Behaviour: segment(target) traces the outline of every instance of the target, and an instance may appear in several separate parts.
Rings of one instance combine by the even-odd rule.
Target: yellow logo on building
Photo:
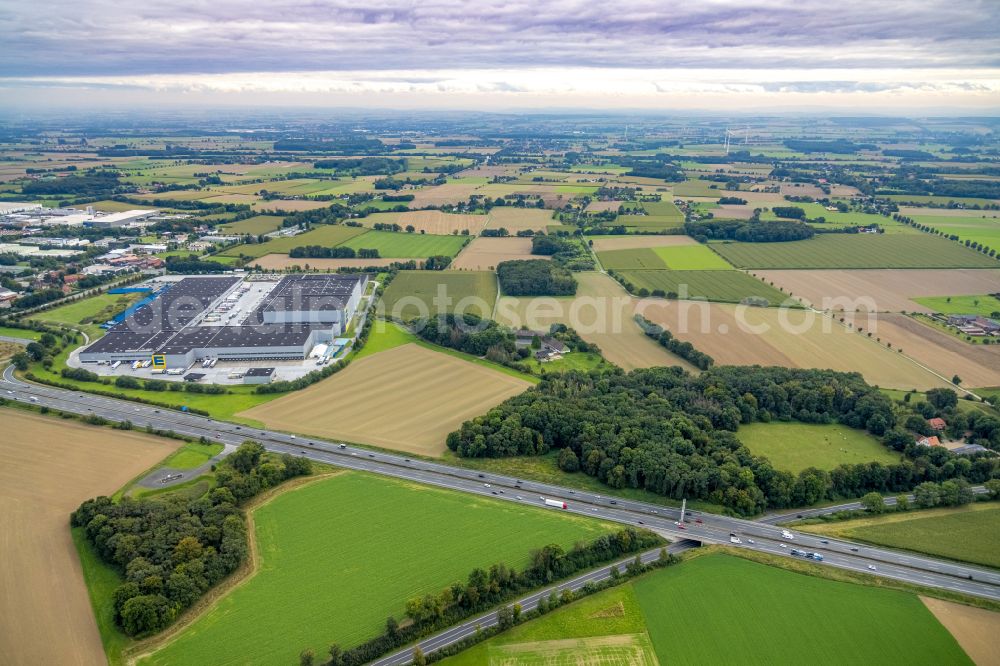
[[[166,368],[166,360],[165,355],[152,355],[152,366],[155,368]]]

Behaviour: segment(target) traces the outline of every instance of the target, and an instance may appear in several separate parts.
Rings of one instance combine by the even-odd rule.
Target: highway
[[[85,415],[95,414],[111,421],[130,421],[138,428],[150,427],[236,445],[249,438],[260,442],[270,451],[297,455],[349,469],[361,470],[502,500],[545,507],[544,498],[565,501],[568,512],[649,529],[676,543],[687,539],[751,549],[779,556],[789,556],[792,548],[823,554],[823,565],[875,575],[924,586],[944,589],[1000,601],[1000,573],[979,567],[793,531],[791,540],[783,537],[781,528],[770,523],[791,516],[859,507],[854,503],[769,517],[769,521],[747,520],[700,512],[688,512],[685,523],[679,523],[680,509],[630,500],[474,470],[285,433],[251,428],[179,411],[23,382],[15,377],[9,366],[0,381],[0,397]],[[730,533],[737,535],[742,544],[730,544]]]

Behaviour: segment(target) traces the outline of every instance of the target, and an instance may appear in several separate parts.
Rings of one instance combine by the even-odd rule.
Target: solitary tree
[[[868,512],[874,514],[879,514],[885,511],[885,503],[883,498],[878,492],[872,492],[865,495],[861,498],[861,503]]]

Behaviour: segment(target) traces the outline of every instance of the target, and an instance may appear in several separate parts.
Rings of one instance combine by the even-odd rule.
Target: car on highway
[[[695,523],[701,524],[703,523],[702,519],[698,518],[696,518],[695,521]]]
[[[338,448],[342,450],[346,449],[346,445],[342,443],[340,443]]]
[[[296,435],[290,435],[290,439],[294,440],[297,439]]]
[[[493,487],[490,485],[492,484],[486,483],[485,482],[484,487],[489,488]]]
[[[859,549],[856,547],[851,547],[850,550],[852,552],[859,552]]]
[[[748,538],[747,541],[748,544],[753,545],[755,544],[755,541],[752,539]]]
[[[877,569],[876,565],[868,565],[868,569],[873,571],[877,571]]]
[[[783,549],[787,549],[787,545],[783,543],[782,543],[778,545]]]
[[[825,539],[821,539],[820,543],[823,544],[829,544],[829,541]]]
[[[518,495],[514,497],[516,498],[514,499],[519,500],[523,500],[523,497],[519,495]]]

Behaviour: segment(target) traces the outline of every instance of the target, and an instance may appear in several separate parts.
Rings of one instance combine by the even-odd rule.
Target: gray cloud
[[[459,0],[383,1],[364,7],[342,0],[323,1],[261,0],[257,2],[186,0],[124,2],[107,0],[0,1],[0,77],[410,69],[414,70],[552,67],[709,68],[983,68],[1000,66],[1000,3],[993,0],[839,0],[710,0],[668,3],[661,0],[631,0],[601,3],[584,0],[515,0],[485,3]]]

